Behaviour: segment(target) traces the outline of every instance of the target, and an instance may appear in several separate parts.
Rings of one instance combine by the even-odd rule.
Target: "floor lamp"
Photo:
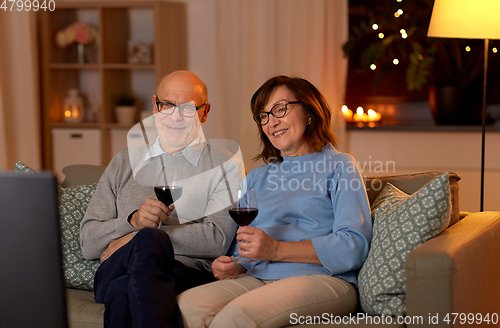
[[[482,115],[482,137],[481,160],[481,182],[480,211],[483,211],[484,201],[485,132],[486,120],[486,104],[487,82],[489,39],[500,39],[500,0],[435,0],[428,32],[429,37],[459,38],[468,39],[484,39],[484,69],[483,92]]]

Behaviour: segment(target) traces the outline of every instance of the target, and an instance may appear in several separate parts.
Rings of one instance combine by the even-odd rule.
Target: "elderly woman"
[[[254,94],[251,101],[253,116],[259,128],[263,150],[255,159],[262,159],[268,164],[251,171],[246,178],[246,184],[256,192],[259,214],[249,226],[240,227],[237,232],[238,246],[231,255],[239,255],[257,260],[247,264],[234,263],[229,255],[220,257],[213,262],[212,271],[218,281],[189,290],[179,295],[178,299],[186,327],[281,327],[300,322],[304,323],[313,316],[319,316],[324,324],[335,316],[345,316],[357,309],[357,272],[366,259],[372,234],[372,226],[369,204],[360,172],[354,158],[335,149],[336,137],[330,128],[331,114],[327,103],[319,91],[307,80],[278,75],[264,83]]]

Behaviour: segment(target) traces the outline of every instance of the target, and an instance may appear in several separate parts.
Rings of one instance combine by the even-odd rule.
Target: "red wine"
[[[256,208],[229,208],[229,213],[232,218],[238,225],[242,226],[246,226],[248,225],[254,220],[258,213],[258,209]]]
[[[155,186],[154,189],[157,198],[161,201],[167,206],[168,206],[172,204],[181,197],[182,193],[182,187],[176,186]]]

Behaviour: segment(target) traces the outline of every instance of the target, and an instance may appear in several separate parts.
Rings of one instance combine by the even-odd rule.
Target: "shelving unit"
[[[40,16],[40,44],[41,52],[43,148],[43,169],[61,169],[60,165],[77,164],[72,162],[73,147],[78,147],[81,153],[88,152],[88,156],[80,156],[89,159],[89,164],[107,165],[116,152],[120,145],[126,145],[126,131],[133,126],[118,124],[114,112],[114,99],[123,91],[132,91],[138,98],[138,109],[151,111],[151,98],[157,85],[162,77],[175,70],[187,68],[187,29],[185,4],[172,2],[152,1],[74,2],[58,2],[55,12],[42,12]],[[76,21],[97,26],[98,35],[93,62],[79,65],[76,44],[61,49],[56,43],[56,33]],[[70,88],[77,88],[84,99],[85,117],[82,123],[69,123],[64,121],[63,112],[64,100]],[[130,40],[138,40],[153,44],[152,62],[147,64],[129,63],[128,50]],[[59,136],[79,136],[76,142],[53,140]],[[78,134],[56,132],[63,129],[78,130]],[[93,136],[87,145],[84,139],[86,130]]]

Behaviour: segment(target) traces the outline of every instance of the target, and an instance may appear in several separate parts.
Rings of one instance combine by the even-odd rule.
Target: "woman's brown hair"
[[[305,79],[296,77],[280,76],[275,76],[264,83],[253,95],[251,101],[251,109],[254,116],[263,111],[275,89],[281,86],[287,87],[301,104],[311,119],[311,123],[307,126],[304,135],[310,147],[315,151],[320,151],[325,145],[329,143],[335,146],[337,138],[330,126],[331,118],[331,114],[330,109],[324,97],[315,86]],[[282,162],[283,160],[280,150],[274,147],[259,125],[261,142],[263,146],[262,152],[255,157],[254,160],[263,159],[265,163],[276,161]]]

